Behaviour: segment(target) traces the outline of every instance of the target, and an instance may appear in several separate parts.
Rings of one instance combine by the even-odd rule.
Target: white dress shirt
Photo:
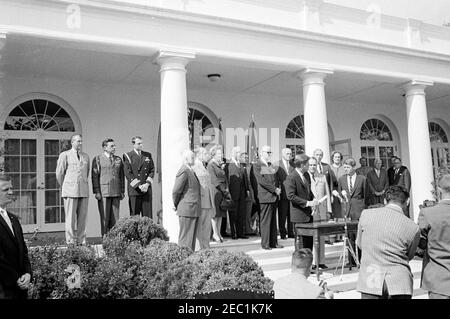
[[[349,190],[351,189],[352,191],[354,190],[356,178],[357,174],[355,172],[352,176],[348,175],[348,182]],[[351,187],[350,186],[351,184]]]

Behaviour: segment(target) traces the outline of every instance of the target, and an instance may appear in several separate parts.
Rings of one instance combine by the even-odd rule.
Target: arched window
[[[435,173],[441,166],[446,166],[449,161],[449,149],[448,138],[447,134],[441,125],[436,122],[429,122],[429,131],[431,147],[431,151],[434,171]]]
[[[45,131],[64,132],[75,132],[75,128],[74,123],[69,114],[60,106],[50,101],[41,99],[32,99],[17,105],[10,113],[5,122],[4,129],[6,130],[29,131],[36,131],[40,129]]]
[[[60,231],[64,229],[65,214],[60,192],[60,188],[56,180],[55,171],[58,157],[61,152],[70,148],[70,138],[80,127],[79,121],[71,107],[61,99],[42,93],[32,93],[18,98],[11,106],[10,111],[3,118],[3,127],[4,172],[12,178],[13,190],[16,200],[8,207],[11,211],[20,217],[25,232],[32,232],[37,228],[41,231]]]
[[[390,158],[394,155],[397,148],[396,141],[394,141],[391,130],[385,122],[375,117],[364,122],[360,129],[361,151],[361,156],[368,158],[368,164],[373,167],[375,158],[379,158],[383,161],[383,168],[387,168],[391,165]]]
[[[199,147],[204,147],[210,143],[214,143],[216,136],[217,128],[215,128],[211,121],[206,114],[199,110],[190,106],[188,109],[188,122],[190,138],[191,149],[196,149]]]
[[[304,152],[304,115],[300,115],[293,118],[289,123],[286,128],[285,134],[286,144],[286,148],[291,148],[294,154],[299,154]]]

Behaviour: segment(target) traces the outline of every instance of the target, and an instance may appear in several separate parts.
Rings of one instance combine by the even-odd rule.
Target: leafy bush
[[[167,241],[169,240],[166,230],[162,226],[155,223],[151,218],[145,217],[136,216],[120,219],[116,225],[104,236],[103,246],[106,254],[110,256],[118,256],[122,255],[129,244],[133,242],[139,244],[143,247],[147,246],[153,239],[158,238]]]

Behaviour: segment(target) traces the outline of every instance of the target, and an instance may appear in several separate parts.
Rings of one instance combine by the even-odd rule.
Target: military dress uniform
[[[56,177],[62,188],[62,197],[64,202],[65,216],[65,222],[66,244],[72,244],[77,243],[82,244],[86,244],[86,225],[88,201],[89,193],[88,180],[90,168],[89,156],[85,153],[71,149],[60,154],[58,159],[56,171]],[[75,232],[76,234],[76,242],[75,241]]]
[[[137,215],[142,214],[142,216],[146,216],[152,218],[152,186],[154,174],[154,163],[151,155],[149,152],[141,151],[139,155],[137,151],[133,150],[123,155],[124,168],[124,172],[127,179],[129,201],[130,211],[130,215]],[[146,184],[150,185],[145,193],[140,190],[139,186]]]
[[[119,156],[112,155],[110,156],[106,153],[94,157],[92,164],[92,173],[91,173],[93,189],[93,194],[100,194],[101,198],[97,199],[101,226],[101,234],[102,236],[112,228],[119,219],[120,200],[122,199],[125,192],[124,172],[124,168],[122,160]]]

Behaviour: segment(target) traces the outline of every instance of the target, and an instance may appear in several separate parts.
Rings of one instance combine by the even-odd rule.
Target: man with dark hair
[[[132,138],[133,150],[123,155],[124,168],[124,172],[127,179],[130,213],[130,215],[140,215],[152,218],[152,186],[154,174],[154,163],[150,152],[143,151],[143,142],[141,136],[136,136]]]
[[[92,180],[93,192],[98,202],[98,208],[100,216],[101,232],[102,238],[115,224],[119,218],[119,214],[120,202],[124,197],[125,190],[124,171],[123,163],[120,157],[115,155],[116,146],[114,140],[109,137],[102,142],[103,154],[98,155],[93,159],[91,176]]]
[[[311,267],[313,259],[312,253],[310,249],[302,248],[304,249],[295,250],[292,255],[291,268],[291,274],[287,275],[275,280],[273,288],[276,299],[333,299],[333,293],[328,291],[323,287],[315,285],[307,280],[311,272]]]
[[[389,187],[390,186],[396,185],[404,187],[409,193],[411,186],[411,178],[410,173],[406,166],[403,166],[402,163],[401,159],[399,157],[395,157],[392,161],[393,165],[393,169],[392,170],[388,172],[389,183]]]
[[[338,191],[343,197],[345,204],[343,207],[345,207],[344,216],[349,218],[354,221],[359,220],[361,213],[366,207],[366,196],[367,192],[366,181],[366,177],[362,175],[357,175],[355,170],[356,162],[353,158],[349,158],[344,161],[343,166],[346,174],[339,179],[338,184]],[[355,251],[355,242],[356,236],[354,233],[350,233],[348,237],[350,243]],[[356,262],[351,254],[349,257],[349,267],[356,267]],[[360,258],[360,252],[357,257]]]
[[[12,191],[13,187],[11,180],[8,176],[0,173],[0,299],[26,299],[29,286],[32,274],[31,265],[29,260],[27,247],[24,240],[22,228],[17,217],[6,211],[6,207],[13,201],[14,196]]]
[[[441,199],[436,206],[423,208],[419,212],[418,222],[422,238],[419,247],[427,251],[423,261],[423,266],[421,288],[427,290],[429,295],[429,299],[450,299],[450,204],[450,174],[444,174],[439,179],[437,184]]]
[[[401,186],[390,186],[386,192],[387,205],[380,208],[365,209],[362,213],[358,224],[357,245],[361,248],[362,254],[360,271],[358,276],[357,291],[361,292],[363,299],[411,299],[413,291],[413,276],[408,262],[413,259],[419,242],[419,227],[405,215],[404,211],[409,202],[409,192]]]
[[[278,161],[276,165],[277,175],[280,182],[281,189],[281,193],[280,198],[278,204],[278,224],[280,236],[281,239],[292,238],[294,237],[294,233],[293,226],[290,219],[290,203],[287,197],[286,190],[283,184],[286,178],[294,169],[291,165],[292,155],[292,150],[289,148],[283,148],[282,151],[282,159]]]
[[[62,189],[62,196],[64,202],[65,218],[66,244],[73,244],[86,245],[86,225],[89,193],[88,180],[90,169],[90,163],[89,156],[85,153],[81,151],[82,147],[82,136],[78,134],[72,136],[71,140],[72,148],[60,154],[57,162],[56,173],[57,180]]]
[[[356,168],[356,172],[358,175],[362,175],[366,177],[367,177],[367,175],[372,169],[369,165],[368,167],[367,158],[363,157],[361,157],[359,161],[360,162],[360,166],[357,170]]]
[[[286,189],[287,197],[290,201],[290,207],[291,221],[293,224],[295,235],[295,248],[308,248],[312,250],[313,246],[313,237],[309,236],[302,236],[300,242],[296,230],[295,223],[312,223],[313,221],[311,207],[318,206],[318,200],[315,199],[310,187],[311,183],[309,174],[307,174],[309,157],[303,153],[295,156],[294,162],[293,162],[295,169],[289,174],[284,183]]]

